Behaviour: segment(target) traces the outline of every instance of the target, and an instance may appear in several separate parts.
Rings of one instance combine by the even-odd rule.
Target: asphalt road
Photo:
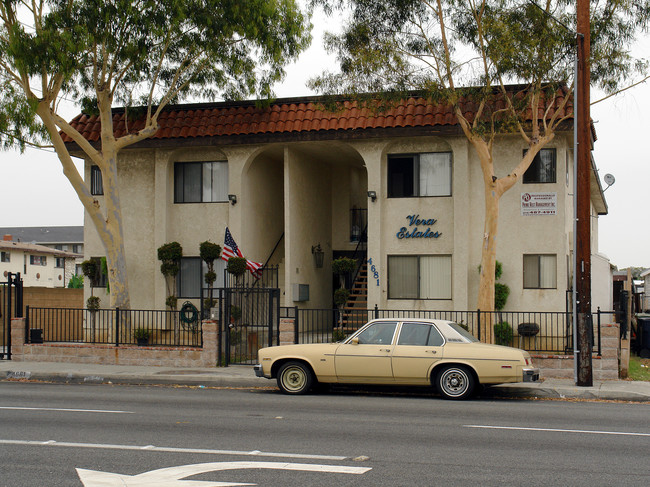
[[[565,485],[605,485],[646,486],[650,481],[650,404],[518,400],[451,402],[426,394],[344,390],[299,397],[286,397],[274,389],[247,390],[97,385],[62,385],[35,383],[0,383],[0,486],[75,486],[204,487],[221,485],[314,486]]]

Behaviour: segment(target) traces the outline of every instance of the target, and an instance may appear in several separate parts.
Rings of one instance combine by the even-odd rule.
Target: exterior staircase
[[[351,291],[346,304],[343,309],[342,324],[343,326],[341,331],[348,333],[355,331],[366,323],[369,318],[367,298],[368,288],[368,267],[367,263],[363,263],[355,280],[352,285]]]

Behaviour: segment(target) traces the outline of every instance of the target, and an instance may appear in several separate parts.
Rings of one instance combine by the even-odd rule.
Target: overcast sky
[[[645,114],[650,106],[650,83],[646,83],[615,97],[594,105],[591,110],[598,137],[595,147],[594,155],[601,181],[606,173],[614,175],[617,182],[605,192],[609,213],[599,219],[599,252],[610,258],[612,263],[620,268],[629,266],[650,267],[650,208],[644,204],[650,181],[650,156],[648,152],[648,118]],[[83,209],[69,183],[63,174],[59,160],[52,152],[30,149],[21,155],[16,151],[0,151],[0,227],[17,226],[83,225]],[[275,89],[278,97],[304,96],[312,94],[305,84],[308,78],[320,72],[325,66],[334,64],[333,58],[325,53],[321,46],[322,33],[325,29],[324,23],[315,21],[313,46],[300,57],[298,62],[288,67],[286,81]],[[645,38],[634,51],[650,53],[650,42]],[[78,113],[78,108],[71,106],[64,114],[69,120]],[[601,97],[592,91],[592,102]]]

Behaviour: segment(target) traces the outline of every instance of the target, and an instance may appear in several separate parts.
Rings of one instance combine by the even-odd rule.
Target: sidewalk
[[[63,363],[4,361],[0,362],[0,380],[31,380],[66,383],[100,383],[150,385],[175,385],[248,388],[261,387],[276,387],[275,381],[255,377],[252,366],[234,366],[218,368],[193,368],[189,369],[148,366],[129,366]],[[614,400],[641,402],[650,402],[650,382],[628,381],[619,380],[594,382],[593,387],[577,387],[572,379],[546,379],[542,382],[509,384],[488,387],[480,395],[487,398],[509,397],[530,398],[587,399]]]

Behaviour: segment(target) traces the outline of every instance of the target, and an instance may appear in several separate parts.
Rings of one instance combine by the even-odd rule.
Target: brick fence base
[[[106,344],[60,343],[25,344],[25,318],[13,318],[11,326],[12,350],[12,360],[21,361],[82,363],[117,365],[148,365],[170,367],[213,367],[217,365],[217,322],[209,320],[203,321],[202,325],[203,333],[203,347],[142,347],[126,345],[118,347]]]

